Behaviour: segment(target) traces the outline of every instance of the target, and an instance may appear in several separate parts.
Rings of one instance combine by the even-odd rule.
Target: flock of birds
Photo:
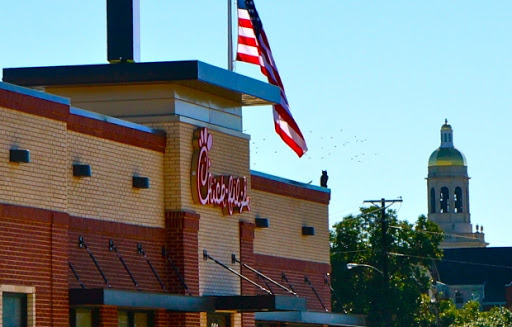
[[[321,164],[327,161],[335,160],[340,163],[345,160],[349,160],[355,163],[362,163],[370,157],[378,156],[378,153],[369,151],[365,145],[368,140],[367,138],[361,138],[356,135],[352,137],[346,137],[343,133],[343,128],[331,135],[319,135],[310,130],[305,136],[309,149],[302,159],[309,160],[319,160]],[[279,150],[276,150],[275,142],[281,142],[278,135],[273,135],[271,140],[266,137],[260,137],[256,134],[251,134],[251,148],[252,160],[251,165],[256,166],[259,160],[269,160],[269,156],[274,156],[279,154]]]

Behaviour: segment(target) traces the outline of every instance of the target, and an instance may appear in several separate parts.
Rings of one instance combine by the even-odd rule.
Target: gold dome
[[[429,167],[436,166],[466,166],[466,159],[464,155],[460,151],[453,147],[449,147],[445,148],[440,147],[431,154],[428,165]]]

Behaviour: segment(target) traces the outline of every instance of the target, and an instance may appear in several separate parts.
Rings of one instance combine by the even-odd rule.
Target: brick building
[[[364,317],[330,313],[328,206],[331,190],[249,170],[249,136],[242,132],[241,107],[275,103],[279,96],[276,87],[200,62],[173,62],[4,69],[4,83],[0,84],[0,260],[0,326],[279,326],[364,326]]]
[[[136,63],[138,0],[109,1],[107,8],[108,64],[4,69],[0,92],[0,165],[0,327],[29,326],[123,327],[166,326],[188,327],[365,326],[364,317],[331,313],[328,209],[330,189],[300,183],[250,170],[249,159],[250,136],[242,130],[242,106],[269,105],[280,101],[279,88],[199,61]]]

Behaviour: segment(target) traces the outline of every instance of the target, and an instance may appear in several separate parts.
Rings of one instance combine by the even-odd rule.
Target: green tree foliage
[[[402,326],[418,326],[417,316],[420,312],[422,299],[421,295],[427,293],[431,286],[431,280],[428,272],[432,263],[432,258],[441,258],[442,252],[438,247],[443,238],[442,230],[424,216],[420,216],[415,224],[399,220],[394,210],[388,210],[386,214],[388,254],[389,287],[386,291],[383,286],[383,275],[376,270],[363,267],[347,269],[347,263],[367,264],[382,270],[384,259],[382,245],[381,210],[375,207],[361,209],[360,215],[346,217],[340,222],[334,225],[331,234],[332,285],[336,295],[333,299],[333,311],[367,315],[369,326],[382,326],[383,309],[389,312],[392,320],[387,327]]]
[[[500,307],[495,307],[488,311],[484,312],[480,311],[480,304],[475,301],[467,302],[461,309],[457,309],[454,303],[450,300],[444,300],[437,304],[431,303],[429,297],[424,297],[421,305],[420,314],[416,317],[417,326],[424,327],[503,327],[512,326],[512,312],[506,308]],[[437,318],[436,319],[436,312],[437,310]]]

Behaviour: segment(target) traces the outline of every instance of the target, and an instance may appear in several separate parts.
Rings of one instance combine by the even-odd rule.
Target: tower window
[[[455,208],[455,212],[460,213],[464,212],[463,211],[462,193],[462,189],[460,187],[456,187],[455,189],[454,196]]]
[[[432,213],[436,213],[436,198],[435,189],[433,188],[431,188],[430,193],[430,212]]]
[[[458,304],[463,304],[464,302],[464,295],[462,291],[458,290],[456,290],[455,293],[455,303]]]
[[[447,187],[443,187],[441,188],[440,197],[440,211],[441,213],[445,213],[449,212],[449,191]]]

